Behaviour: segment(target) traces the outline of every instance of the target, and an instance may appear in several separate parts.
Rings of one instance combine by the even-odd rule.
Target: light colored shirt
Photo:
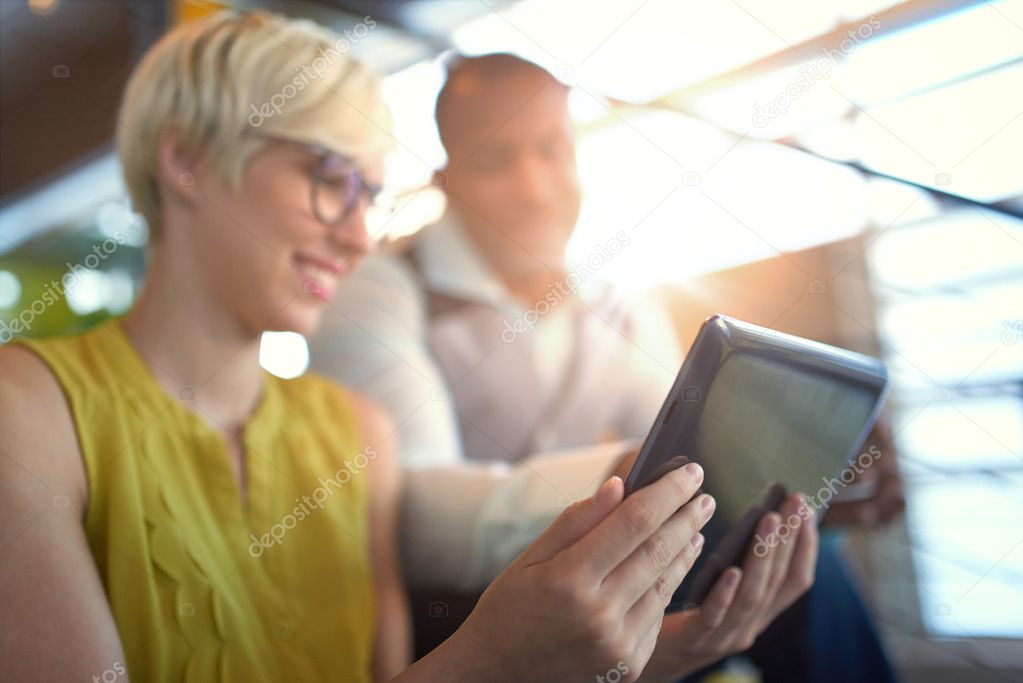
[[[343,284],[328,310],[320,333],[310,340],[312,368],[376,399],[393,415],[400,438],[400,453],[406,472],[402,549],[407,577],[415,585],[474,590],[486,585],[571,502],[591,495],[610,472],[628,445],[622,441],[597,443],[610,432],[631,440],[647,433],[682,359],[671,324],[659,307],[643,300],[627,300],[599,281],[591,259],[576,267],[539,302],[523,303],[511,294],[451,214],[416,235],[410,254],[382,253],[372,255]],[[450,305],[431,316],[431,303],[439,297]]]

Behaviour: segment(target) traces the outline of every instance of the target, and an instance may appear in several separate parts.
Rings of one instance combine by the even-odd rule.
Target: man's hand
[[[640,681],[672,681],[730,655],[749,649],[758,635],[784,610],[809,589],[813,582],[818,546],[818,536],[813,509],[797,494],[788,497],[777,512],[768,513],[760,521],[756,532],[763,538],[777,538],[780,542],[767,544],[765,552],[751,546],[741,568],[731,567],[722,574],[699,607],[665,616],[654,653]],[[789,527],[785,533],[780,532],[782,525]]]
[[[828,527],[843,527],[870,530],[880,528],[900,515],[905,507],[905,500],[896,458],[896,452],[890,423],[883,417],[878,420],[865,442],[865,452],[875,457],[873,464],[866,468],[860,467],[852,484],[870,487],[870,496],[855,500],[843,501],[840,492],[824,516],[823,524]]]

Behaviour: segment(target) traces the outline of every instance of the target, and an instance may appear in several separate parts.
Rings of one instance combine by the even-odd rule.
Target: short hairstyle
[[[546,69],[530,61],[509,53],[492,53],[479,56],[467,56],[455,54],[448,58],[446,62],[447,71],[445,81],[437,97],[435,108],[435,120],[443,146],[449,151],[454,131],[460,127],[457,121],[458,112],[464,109],[465,98],[473,96],[475,91],[484,83],[495,84],[516,74],[529,74],[548,79],[562,88],[568,89]]]
[[[228,186],[239,190],[245,165],[266,142],[265,135],[276,135],[320,145],[356,160],[370,159],[392,148],[390,113],[382,97],[378,76],[348,55],[349,41],[312,22],[259,11],[240,13],[228,11],[174,28],[147,51],[127,82],[117,124],[116,146],[134,208],[146,218],[153,236],[159,237],[161,200],[158,179],[158,137],[170,127],[178,133],[188,149],[203,158]]]

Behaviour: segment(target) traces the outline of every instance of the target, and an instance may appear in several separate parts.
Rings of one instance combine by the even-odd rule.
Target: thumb
[[[592,497],[576,502],[564,510],[550,525],[522,554],[522,559],[530,563],[540,562],[549,559],[565,548],[569,547],[600,523],[624,498],[624,483],[620,477],[613,476],[602,484]]]

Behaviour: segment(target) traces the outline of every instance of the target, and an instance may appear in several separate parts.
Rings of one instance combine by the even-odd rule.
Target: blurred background
[[[569,255],[580,262],[619,230],[631,229],[632,243],[601,269],[602,278],[666,302],[686,346],[704,317],[716,312],[884,357],[895,379],[890,409],[908,492],[908,515],[890,530],[851,538],[860,576],[895,660],[910,681],[1018,680],[1023,667],[1023,0],[696,0],[540,1],[475,0],[251,2],[1,0],[0,5],[0,343],[8,342],[14,328],[33,336],[81,330],[130,308],[144,270],[147,227],[130,209],[111,144],[120,92],[135,61],[168,27],[226,7],[258,7],[308,17],[345,34],[355,54],[385,75],[384,88],[395,115],[397,149],[388,161],[387,181],[403,195],[395,214],[370,226],[379,238],[408,235],[440,215],[444,200],[429,178],[445,160],[431,116],[446,53],[514,52],[539,63],[571,86],[585,204]],[[309,363],[305,340],[291,332],[265,336],[261,356],[266,369],[284,377],[300,375]]]

